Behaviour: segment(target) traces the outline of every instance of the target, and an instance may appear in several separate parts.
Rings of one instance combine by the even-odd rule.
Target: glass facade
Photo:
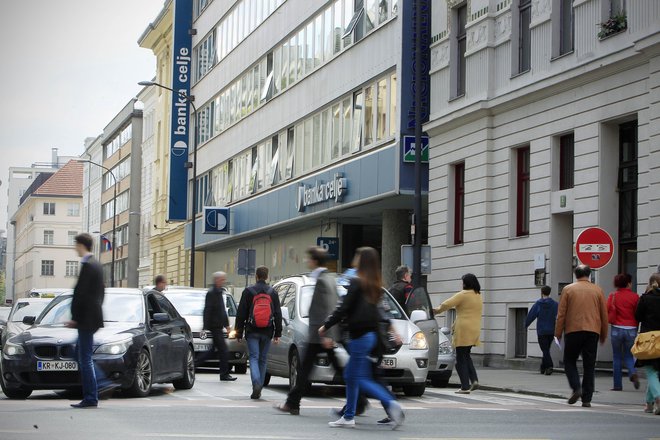
[[[127,210],[129,205],[129,191],[125,191],[117,196],[116,203],[117,215]],[[114,201],[111,199],[106,203],[102,205],[102,216],[101,221],[106,221],[110,219],[115,215],[114,210]]]
[[[104,154],[105,160],[109,158],[125,144],[131,139],[132,135],[132,126],[130,124],[123,129],[115,134],[104,146]]]
[[[103,177],[103,191],[104,191],[110,188],[115,184],[113,176],[117,178],[117,182],[120,182],[126,177],[130,174],[130,156],[129,156],[111,169],[112,173],[113,174],[106,172]]]

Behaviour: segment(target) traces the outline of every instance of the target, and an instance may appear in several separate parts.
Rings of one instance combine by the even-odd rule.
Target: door
[[[271,344],[271,345],[268,357],[268,369],[271,374],[275,374],[279,376],[288,376],[288,352],[289,346],[285,344],[282,339],[279,344]],[[294,295],[295,290],[295,286],[291,283],[283,283],[276,286],[275,289],[279,299],[282,310],[290,294]],[[284,322],[282,324],[283,336],[289,327]]]
[[[433,371],[437,369],[438,353],[439,345],[438,324],[434,317],[430,297],[424,287],[418,287],[411,292],[406,302],[406,307],[409,314],[416,310],[422,310],[425,314],[427,319],[415,323],[425,335],[428,345],[429,366],[428,367],[429,371]]]
[[[514,356],[517,358],[527,358],[527,329],[525,325],[526,319],[528,312],[527,308],[515,308],[515,347]]]
[[[147,337],[149,344],[151,354],[153,375],[154,375],[153,382],[156,382],[161,377],[168,374],[171,369],[167,356],[167,352],[170,345],[168,331],[169,323],[156,323],[153,318],[155,313],[161,313],[160,305],[153,294],[149,294],[146,299],[148,314],[148,324]]]
[[[174,306],[170,303],[168,299],[162,295],[154,294],[160,307],[161,313],[165,313],[169,316],[170,322],[164,323],[164,327],[168,333],[169,337],[168,358],[168,364],[170,368],[168,372],[178,373],[183,371],[187,359],[188,347],[188,342],[186,338],[186,322],[177,312]]]

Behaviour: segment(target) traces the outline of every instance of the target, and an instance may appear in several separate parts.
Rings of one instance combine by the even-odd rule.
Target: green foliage
[[[627,29],[627,16],[624,14],[620,14],[614,16],[610,18],[605,22],[599,24],[601,29],[597,36],[602,39]]]

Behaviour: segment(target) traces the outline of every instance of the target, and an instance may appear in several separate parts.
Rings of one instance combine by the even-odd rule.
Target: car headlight
[[[228,335],[228,338],[231,339],[235,339],[237,334],[236,330],[231,330]]]
[[[451,354],[453,350],[453,349],[450,342],[449,341],[445,341],[439,344],[439,353],[442,354]]]
[[[105,344],[101,345],[96,349],[94,353],[97,354],[122,355],[126,353],[133,342],[132,338],[119,341]]]
[[[426,338],[423,332],[419,332],[415,333],[412,337],[410,343],[410,349],[413,350],[423,350],[428,349],[428,346]]]
[[[24,355],[25,353],[25,348],[21,345],[8,342],[6,342],[4,347],[3,349],[3,353],[8,356],[15,356]]]

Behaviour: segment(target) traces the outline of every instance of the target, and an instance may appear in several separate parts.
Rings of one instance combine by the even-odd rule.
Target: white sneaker
[[[395,430],[404,423],[405,415],[401,406],[397,401],[392,401],[389,406],[387,410],[388,415],[391,420],[391,425],[393,430]]]
[[[341,418],[334,422],[329,422],[329,426],[333,428],[354,428],[355,426],[355,421],[353,420],[348,420],[343,417],[341,417]]]

